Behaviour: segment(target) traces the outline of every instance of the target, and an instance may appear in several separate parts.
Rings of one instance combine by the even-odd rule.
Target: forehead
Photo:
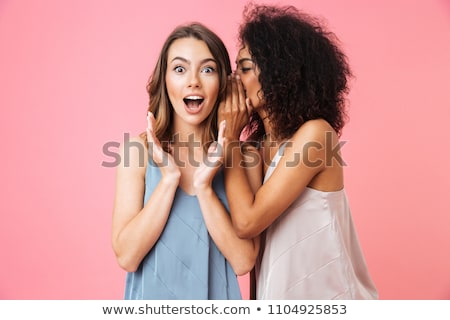
[[[181,57],[188,60],[202,60],[208,58],[213,58],[212,54],[209,49],[207,45],[204,41],[189,37],[190,38],[181,38],[174,41],[170,46],[167,53],[169,62],[178,57]]]
[[[251,58],[251,56],[247,46],[245,45],[239,49],[237,57],[240,59],[241,58]]]
[[[250,51],[249,51],[247,46],[246,45],[242,46],[239,50],[238,55],[248,57],[250,57]]]

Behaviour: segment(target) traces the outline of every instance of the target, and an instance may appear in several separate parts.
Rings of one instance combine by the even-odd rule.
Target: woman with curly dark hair
[[[337,38],[315,19],[292,6],[249,5],[244,13],[244,21],[239,32],[240,49],[236,59],[237,71],[229,81],[228,94],[221,107],[221,117],[226,118],[225,148],[227,161],[225,183],[234,228],[240,237],[250,239],[263,233],[265,238],[256,268],[256,299],[378,299],[378,293],[370,276],[357,236],[344,187],[343,170],[339,139],[346,117],[345,109],[351,71],[346,56],[339,47]],[[254,155],[254,165],[260,165],[263,183],[256,193],[252,192],[242,164],[243,157],[239,145],[242,128],[249,141],[258,142],[259,148]]]

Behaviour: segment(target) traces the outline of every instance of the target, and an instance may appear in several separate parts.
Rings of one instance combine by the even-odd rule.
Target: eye
[[[176,66],[173,70],[177,73],[181,73],[185,71],[185,68],[181,66]]]
[[[240,70],[242,73],[245,73],[251,70],[252,70],[252,68],[246,67],[241,67]]]
[[[206,68],[205,66],[202,70],[203,73],[211,73],[215,72],[215,68],[208,66]]]

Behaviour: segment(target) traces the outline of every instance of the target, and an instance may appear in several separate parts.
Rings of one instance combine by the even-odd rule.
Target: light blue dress
[[[186,193],[179,187],[176,192],[171,212],[164,230],[156,244],[145,257],[136,272],[127,273],[124,299],[131,299],[172,300],[179,299],[184,300],[241,299],[241,294],[236,275],[231,266],[220,252],[207,231],[197,197]],[[146,172],[146,185],[144,203],[145,205],[161,178],[160,169],[150,160]],[[217,195],[228,210],[223,178],[223,171],[220,169],[213,182],[213,187]]]

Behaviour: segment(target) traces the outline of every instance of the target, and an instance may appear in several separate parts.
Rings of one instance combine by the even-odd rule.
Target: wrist
[[[174,185],[178,186],[181,177],[181,173],[178,171],[165,171],[161,170],[162,172],[162,176],[161,181],[166,184],[170,185]]]
[[[194,182],[193,186],[196,195],[203,195],[201,194],[209,195],[213,191],[212,186],[212,184],[207,182],[197,183]]]

